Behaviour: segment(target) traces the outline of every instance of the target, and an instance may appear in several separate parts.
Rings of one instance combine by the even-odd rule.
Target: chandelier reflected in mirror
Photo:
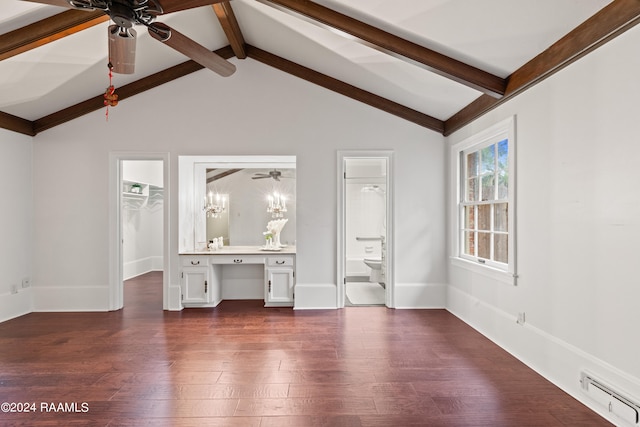
[[[286,203],[286,197],[274,191],[273,195],[268,195],[268,203],[267,212],[271,214],[272,218],[283,218],[285,212],[287,212]]]
[[[213,193],[209,192],[207,197],[205,197],[203,210],[206,212],[206,216],[212,218],[219,218],[221,213],[223,213],[226,209],[226,198],[224,195],[216,194],[214,201]]]

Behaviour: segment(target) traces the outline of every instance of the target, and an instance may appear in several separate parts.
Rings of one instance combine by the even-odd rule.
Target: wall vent
[[[640,426],[640,406],[629,398],[618,392],[601,381],[596,379],[588,373],[582,372],[580,381],[582,385],[582,389],[588,396],[601,405],[610,413],[625,421],[632,426]]]

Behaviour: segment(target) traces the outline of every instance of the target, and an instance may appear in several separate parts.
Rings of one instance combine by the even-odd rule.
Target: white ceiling
[[[314,0],[319,4],[496,75],[505,78],[608,4],[608,0]],[[376,50],[294,14],[288,13],[259,0],[231,0],[231,4],[246,42],[251,45],[441,120],[445,120],[480,96],[481,92],[434,73],[424,67]],[[53,42],[0,61],[0,111],[29,120],[35,120],[103,93],[109,83],[107,64],[107,22]],[[212,8],[208,6],[163,15],[158,19],[213,50],[226,46],[228,41]],[[113,75],[116,88],[187,60],[184,56],[151,38],[145,28],[137,28],[138,36],[135,75]],[[0,5],[0,35],[67,9],[19,0],[1,0]],[[234,58],[230,61],[240,68],[243,61]],[[211,71],[211,79],[223,79]]]

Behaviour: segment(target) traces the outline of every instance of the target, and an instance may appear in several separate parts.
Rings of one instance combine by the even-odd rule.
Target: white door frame
[[[347,159],[358,159],[369,158],[386,159],[387,163],[386,190],[386,219],[387,223],[386,234],[386,260],[385,305],[390,308],[395,308],[394,294],[395,288],[394,259],[394,215],[393,158],[393,150],[359,150],[357,151],[338,151],[337,156],[338,165],[337,194],[337,258],[336,262],[337,270],[336,282],[337,286],[337,308],[345,308],[346,252],[346,194],[345,165]]]
[[[169,293],[170,263],[169,251],[170,243],[170,219],[169,214],[170,210],[169,171],[169,153],[150,153],[110,152],[109,157],[109,295],[109,310],[118,310],[123,308],[124,304],[123,289],[122,206],[122,162],[131,160],[138,161],[163,161],[163,309],[168,311],[169,307],[168,297]]]

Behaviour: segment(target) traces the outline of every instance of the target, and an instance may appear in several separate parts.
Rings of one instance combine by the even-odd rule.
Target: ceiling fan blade
[[[256,176],[252,177],[252,179],[261,179],[270,178],[270,176]]]
[[[72,8],[72,6],[65,0],[24,0],[27,1],[37,3],[62,7],[68,8]]]
[[[235,72],[236,68],[233,64],[189,38],[165,24],[159,22],[149,23],[148,30],[150,35],[157,40],[158,40],[187,56],[196,62],[224,77],[229,76]]]
[[[229,0],[160,0],[161,5],[164,12],[164,14],[203,6],[211,5],[217,3],[221,3]]]

